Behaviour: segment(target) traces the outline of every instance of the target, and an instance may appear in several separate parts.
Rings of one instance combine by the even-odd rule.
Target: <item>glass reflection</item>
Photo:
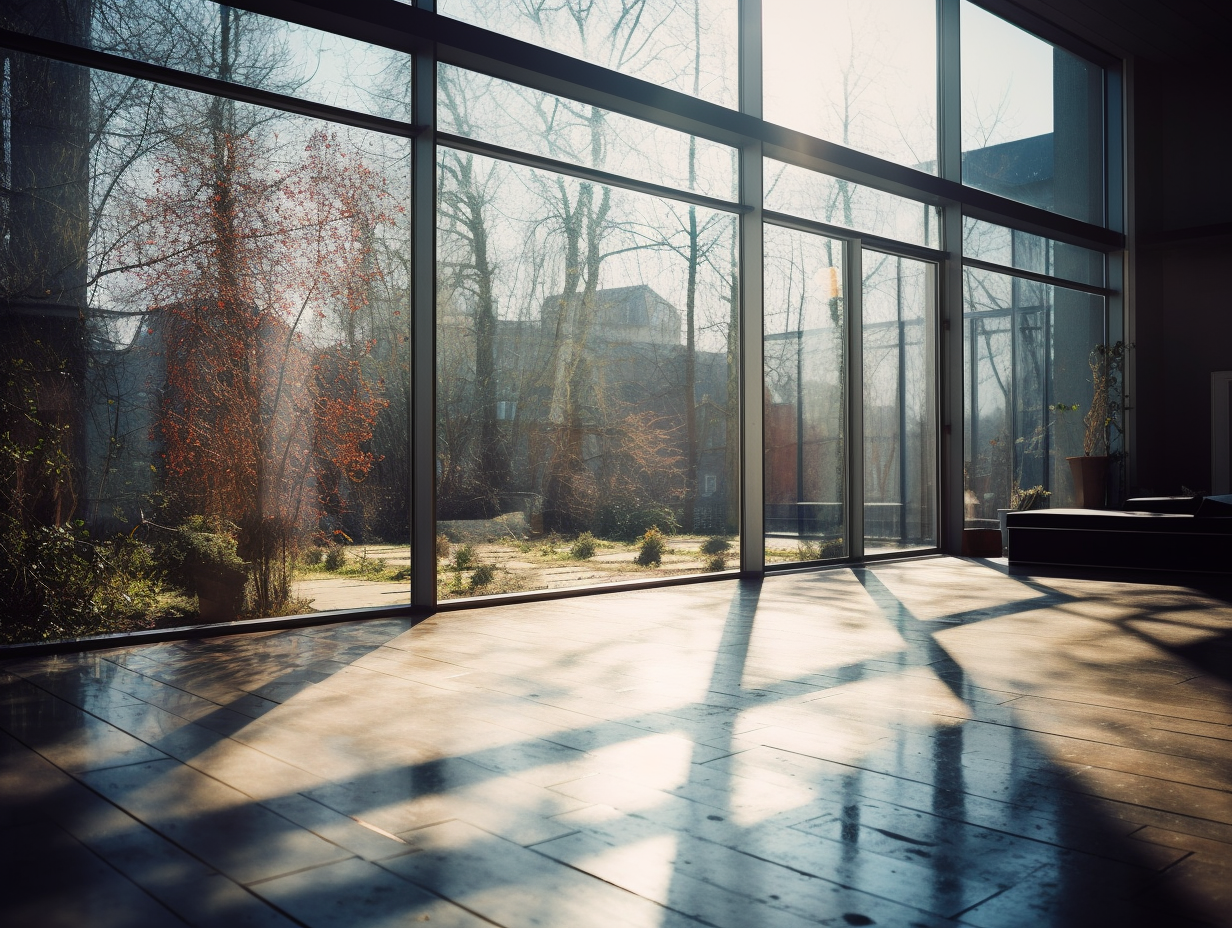
[[[442,598],[571,586],[720,570],[735,562],[738,524],[736,223],[733,215],[535,170],[441,147],[439,154],[437,492],[441,563],[439,594]]]
[[[765,226],[765,418],[764,422],[766,563],[838,558],[846,555],[846,309],[843,291],[843,244],[836,240],[769,225]]]
[[[0,619],[2,639],[44,638],[408,601],[407,441],[407,267],[400,259],[408,233],[409,145],[408,141],[10,52],[5,172],[14,191],[3,213],[0,289],[9,325],[4,348],[2,548],[0,588],[13,590]]]
[[[409,55],[207,0],[139,0],[121,3],[93,0],[50,4],[36,0],[15,0],[0,20],[7,28],[177,70],[360,112],[409,121]]]
[[[1055,508],[1074,505],[1073,481],[1066,458],[1082,454],[1082,417],[1090,407],[1092,392],[1088,355],[1104,338],[1106,304],[1104,298],[1005,275],[968,268],[964,272],[965,373],[964,462],[966,527],[998,528],[997,510],[1010,508],[1019,491],[1040,485],[1052,495],[1044,502]]]
[[[796,166],[765,158],[765,209],[891,239],[931,247],[939,247],[939,210],[935,207]]]
[[[965,0],[961,7],[962,139],[962,171],[963,183],[1024,203],[1099,225],[1104,222],[1104,77],[1102,69],[1040,39]]]
[[[968,217],[963,218],[963,256],[1002,265],[1006,267],[1027,270],[1101,287],[1105,281],[1105,257],[1102,253]]]
[[[631,4],[623,0],[591,0],[581,3],[510,3],[505,0],[436,0],[438,13],[457,19],[727,107],[736,107],[738,82],[738,0],[696,0],[692,3]]]
[[[438,65],[438,127],[445,132],[665,186],[675,187],[730,201],[736,200],[736,149],[639,120],[445,64]]]
[[[936,65],[936,4],[930,0],[878,0],[858,3],[851,0],[763,0],[764,118],[769,121],[930,173],[936,173],[937,120]]]
[[[936,542],[935,297],[935,265],[867,250],[863,251],[863,376],[865,553],[873,553],[934,546]]]

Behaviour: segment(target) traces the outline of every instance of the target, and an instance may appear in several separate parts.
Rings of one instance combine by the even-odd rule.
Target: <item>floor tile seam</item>
[[[865,896],[884,901],[929,915],[946,918],[950,916],[909,903],[900,898],[883,895],[837,879],[777,861],[738,847],[734,847],[688,832],[684,832],[695,839],[729,850],[741,855],[810,879],[814,879]],[[861,852],[881,860],[900,865],[908,862],[862,848]],[[762,901],[730,887],[723,887],[754,902]],[[794,911],[782,906],[771,906],[786,911]],[[817,835],[813,835],[822,840],[830,840]],[[920,863],[921,869],[927,869]],[[809,921],[815,920],[805,917]]]
[[[1074,790],[1076,794],[1099,800],[1103,800],[1116,803],[1121,806],[1144,810],[1167,816],[1176,816],[1224,828],[1232,827],[1232,815],[1226,820],[1212,818],[1175,808],[1165,808],[1114,796],[1110,796],[1101,792],[1081,791]],[[1139,823],[1129,819],[1121,819],[1135,824]],[[1192,837],[1200,837],[1198,834]]]
[[[1109,713],[1119,713],[1128,716],[1146,716],[1156,718],[1160,722],[1145,722],[1149,728],[1171,731],[1180,734],[1194,734],[1198,737],[1204,736],[1173,729],[1160,729],[1160,723],[1185,721],[1214,728],[1226,729],[1232,738],[1232,721],[1224,723],[1193,719],[1145,710],[1129,709],[1118,707],[1099,706],[1091,703],[1073,702],[1065,702],[1065,706],[1081,706],[1089,711],[1084,713],[1058,708],[1043,707],[1035,708],[1020,708],[1011,704],[1021,699],[1038,699],[1048,701],[1044,697],[1020,696],[1009,702],[997,704],[1001,708],[1011,709],[1017,713],[1032,715],[1041,715],[1062,720],[1074,718],[1087,724],[1097,724],[1097,720],[1085,718],[1095,710],[1102,710]],[[1113,724],[1129,724],[1132,720],[1128,718],[1123,720],[1114,717]]]
[[[247,750],[251,750],[277,763],[285,765],[316,779],[327,779],[314,772],[231,736],[199,724],[196,720],[190,719],[151,703],[152,708],[158,709],[184,721],[185,725],[175,730],[194,725],[213,739],[207,750],[217,747],[224,742],[230,742]],[[244,795],[254,802],[262,802],[259,798],[248,793],[233,784],[225,782],[191,761],[201,754],[195,754],[192,759],[185,760],[168,753],[151,741],[137,733],[124,728],[109,720],[94,716],[101,721],[131,737],[177,763],[190,768]],[[91,768],[91,770],[112,769],[116,767],[136,765],[150,761],[137,761],[129,763],[112,765],[105,768]]]
[[[974,829],[1001,834],[1011,838],[1028,841],[1035,845],[1056,848],[1103,859],[1103,855],[1093,854],[1060,844],[997,828],[939,814],[930,810],[919,809],[901,803],[888,800],[876,800],[885,804],[908,811],[925,814],[929,816],[954,822]],[[788,865],[767,859],[690,830],[687,826],[682,828],[665,823],[656,823],[647,818],[648,823],[655,825],[664,833],[677,832],[687,835],[697,840],[741,853],[789,869],[796,869]],[[731,814],[730,808],[713,804],[703,800],[680,794],[670,790],[664,790],[649,786],[616,774],[609,775],[664,794],[673,798],[693,802],[702,807],[714,809]],[[773,832],[782,831],[791,831],[808,837],[842,845],[842,842],[801,829],[799,823],[792,825],[771,824],[764,826]],[[911,863],[877,851],[861,848],[862,852],[880,860],[885,860],[895,864]],[[624,816],[632,814],[613,805]],[[554,819],[571,813],[566,812],[550,817]],[[810,872],[798,871],[810,876],[821,876]],[[578,830],[587,831],[584,826]],[[1000,800],[989,800],[995,802]]]
[[[211,698],[189,690],[178,684],[169,682],[142,671],[136,670],[120,664],[115,665],[154,683],[177,691],[192,698],[202,700],[220,709],[228,708],[228,706],[220,703]],[[236,687],[237,691],[250,696],[258,695],[240,687]],[[151,704],[156,705],[145,698],[129,693],[135,697]],[[163,665],[174,670],[174,665]],[[104,656],[102,659],[114,663]],[[128,692],[117,688],[121,692]]]
[[[929,789],[935,791],[939,789],[945,792],[966,796],[986,802],[994,803],[1007,809],[1018,809],[1028,813],[1040,814],[1040,810],[1033,807],[1011,802],[994,796],[988,796],[964,790],[953,790],[946,787],[940,787],[930,781],[921,780],[869,767],[822,758],[785,748],[775,747],[773,750],[843,767],[853,771],[859,771]],[[862,797],[873,801],[896,805],[933,815],[937,814],[931,809],[918,809],[893,800],[888,800],[875,794],[859,793]],[[702,765],[727,758],[719,757],[702,763]],[[947,820],[966,822],[961,819],[952,819],[947,816]],[[1091,795],[1086,793],[1078,793],[1082,795]],[[978,823],[967,822],[974,825]]]
[[[1160,831],[1164,831],[1182,838],[1192,838],[1201,843],[1217,844],[1226,849],[1225,856],[1232,866],[1232,834],[1225,840],[1179,831],[1174,827],[1168,827],[1160,825],[1144,824],[1129,835],[1131,838],[1147,828],[1153,828]],[[1190,847],[1171,845],[1163,845],[1158,842],[1145,839],[1137,839],[1148,843],[1180,850],[1187,850],[1201,857],[1202,852]]]
[[[138,891],[148,897],[155,905],[164,910],[176,920],[188,925],[194,924],[180,915],[143,885],[122,871],[105,856],[58,821],[53,818],[51,821],[90,854],[119,877]],[[143,827],[148,827],[142,822],[134,818],[137,823]],[[127,815],[127,811],[117,808],[120,812]],[[213,868],[201,861],[208,869],[213,870]],[[106,797],[100,797],[107,801]]]
[[[1160,758],[1171,758],[1189,761],[1209,761],[1209,755],[1194,756],[1125,745],[1072,735],[1066,735],[1026,726],[1013,725],[986,719],[975,718],[964,720],[1017,731],[1084,744],[1095,745],[1126,751],[1131,751]],[[1127,773],[1136,773],[1134,771],[1101,765],[1083,763],[1082,766],[1092,766]],[[1047,759],[1056,765],[1057,760]],[[1201,784],[1190,783],[1189,785],[1201,786]]]
[[[123,814],[134,820],[137,824],[155,834],[198,862],[204,867],[244,889],[254,882],[245,883],[233,878],[177,840],[155,824],[146,820],[133,811],[116,802],[73,774],[69,773],[79,783],[89,789]],[[334,841],[298,824],[260,801],[242,793],[250,801],[243,805],[207,810],[206,815],[218,812],[229,812],[252,806],[258,806],[265,812],[273,815],[300,831],[310,834],[322,841],[346,853],[345,859],[359,858],[358,855]],[[237,792],[242,792],[202,771],[192,768],[203,775]],[[291,873],[314,869],[319,865],[306,867],[275,876],[285,876]],[[292,919],[297,924],[304,924],[296,919]],[[189,821],[198,816],[189,816]],[[175,764],[181,762],[171,759]],[[270,877],[255,882],[262,882]],[[262,898],[263,903],[270,904]]]
[[[675,914],[708,928],[731,928],[708,920],[698,914],[684,911],[643,895],[568,862],[550,856],[542,852],[539,848],[556,840],[568,836],[558,836],[558,838],[549,839],[526,849],[554,864],[565,867],[587,878],[595,880],[655,907]],[[751,900],[753,899],[728,887],[719,887]],[[690,877],[708,885],[715,885],[694,877]],[[677,873],[673,865],[672,872]],[[804,919],[810,922],[814,919]]]
[[[502,923],[495,921],[477,910],[469,907],[463,902],[446,895],[433,887],[412,879],[405,875],[384,866],[382,861],[368,861],[374,866],[407,884],[417,887],[432,896],[464,911],[483,922],[492,925],[496,928],[506,928]],[[403,857],[410,855],[399,855]]]
[[[131,820],[138,827],[156,836],[198,863],[210,875],[215,875],[225,880],[253,896],[243,884],[224,873],[176,839],[137,815],[98,790],[80,775],[58,768],[63,773],[121,815]],[[57,820],[52,820],[76,840],[123,876],[127,880],[149,895],[151,893],[134,880],[121,872],[68,827]],[[280,909],[278,911],[303,928],[312,928]],[[155,899],[177,918],[181,917],[160,901]],[[265,899],[254,896],[260,904],[271,905]]]
[[[351,852],[351,855],[337,860],[333,860],[316,863],[252,880],[237,884],[251,891],[251,889],[276,880],[300,874],[307,873],[340,863],[355,860],[359,860],[369,863],[376,863],[367,860],[360,855]]]
[[[1155,710],[1138,709],[1098,702],[1054,696],[1041,695],[1037,693],[1023,693],[1019,698],[1026,698],[1062,702],[1068,705],[1089,707],[1145,715],[1155,715],[1167,718],[1174,718],[1207,724],[1224,725],[1232,726],[1232,713],[1227,713],[1229,717],[1229,722],[1211,722],[1205,719],[1184,715],[1173,715]],[[1200,706],[1185,706],[1173,704],[1175,708],[1182,709],[1188,708],[1202,711]],[[1158,702],[1152,705],[1159,707]],[[1095,696],[1100,694],[1091,694]]]
[[[1075,782],[1081,782],[1079,775],[1085,770],[1097,770],[1175,786],[1183,787],[1227,796],[1232,800],[1232,785],[1211,786],[1149,774],[1096,764],[1081,764],[1074,774],[1059,781],[1058,788],[1071,792],[1093,795],[1086,791],[1069,789],[1064,785]],[[1172,811],[1176,814],[1188,815],[1192,817],[1201,818],[1201,816],[1193,816],[1188,813]],[[1232,814],[1228,821],[1221,823],[1232,825]],[[1216,818],[1210,821],[1223,821]],[[1133,805],[1142,805],[1137,803],[1127,803]],[[1149,805],[1144,808],[1154,808]]]

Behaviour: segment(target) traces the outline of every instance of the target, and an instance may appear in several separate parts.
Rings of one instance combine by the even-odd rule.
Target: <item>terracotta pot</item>
[[[1078,508],[1101,509],[1105,508],[1109,457],[1105,455],[1091,455],[1066,458],[1071,468],[1075,490],[1075,504]]]

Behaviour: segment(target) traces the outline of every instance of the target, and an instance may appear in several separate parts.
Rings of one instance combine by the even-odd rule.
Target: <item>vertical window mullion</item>
[[[847,380],[845,388],[848,399],[846,412],[847,482],[845,523],[848,537],[847,554],[855,560],[864,556],[865,513],[864,484],[865,478],[863,344],[863,251],[860,239],[851,239],[844,242],[846,275],[845,288]]]
[[[942,246],[951,256],[941,263],[938,283],[939,305],[936,315],[939,375],[939,497],[938,543],[941,550],[953,554],[961,554],[964,521],[963,440],[964,392],[964,337],[961,254],[963,225],[960,207],[953,202],[942,206]],[[961,110],[960,1],[956,0],[938,0],[938,90],[940,177],[958,183],[962,181],[960,116]]]
[[[741,420],[740,441],[741,472],[740,567],[743,575],[761,575],[765,566],[764,507],[764,412],[763,275],[764,241],[762,212],[763,206],[763,152],[760,142],[749,142],[740,147],[740,203],[747,208],[740,221],[740,310]],[[762,115],[762,0],[740,0],[740,104],[742,112],[760,119]]]
[[[412,606],[429,609],[436,607],[437,584],[436,531],[436,371],[435,302],[436,280],[436,178],[435,121],[436,73],[435,49],[420,49],[414,57],[412,120],[424,129],[413,142],[412,225],[411,389],[410,422],[411,452],[411,540]],[[419,0],[418,6],[434,12],[436,0]]]

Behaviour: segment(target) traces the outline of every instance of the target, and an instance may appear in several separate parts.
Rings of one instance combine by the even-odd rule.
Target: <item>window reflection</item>
[[[437,0],[436,9],[442,14],[725,106],[736,107],[738,82],[737,13],[737,0],[699,0],[693,3],[631,4],[622,0],[591,0],[587,2],[515,4],[504,0]]]
[[[763,0],[764,118],[772,122],[930,173],[937,173],[936,4],[930,0]]]
[[[767,225],[765,229],[765,495],[766,557],[768,563],[840,558],[849,551],[846,533],[846,308],[843,290],[843,244],[837,240]]]
[[[1104,222],[1103,118],[1103,70],[1012,25],[967,1],[961,7],[962,131],[963,183],[998,195],[1095,224]]]
[[[718,570],[735,563],[738,523],[736,229],[735,216],[442,148],[439,157],[437,486],[441,597],[448,597],[574,586]]]
[[[1066,457],[1082,455],[1082,418],[1093,399],[1089,359],[1090,350],[1104,341],[1105,305],[1104,298],[1005,275],[968,268],[964,273],[965,400],[964,471],[966,526],[997,528],[997,509],[1009,509],[1016,492],[1040,485],[1051,493],[1048,502],[1053,508],[1074,505],[1073,483]]]
[[[409,143],[405,140],[10,52],[6,55],[5,172],[13,189],[4,218],[0,291],[10,325],[3,355],[4,531],[3,586],[16,591],[1,621],[1,638],[40,638],[408,601],[407,272],[398,258],[408,233]],[[372,582],[344,594],[347,576]]]

